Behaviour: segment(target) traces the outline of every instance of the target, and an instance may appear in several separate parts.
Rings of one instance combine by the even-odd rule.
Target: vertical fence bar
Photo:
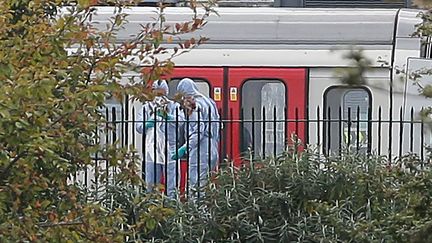
[[[112,135],[113,139],[112,141],[112,145],[114,145],[117,140],[117,126],[116,119],[117,121],[116,115],[116,111],[115,107],[112,107],[112,122],[113,126]],[[113,181],[114,183],[114,177],[116,173],[116,166],[114,166],[113,169],[113,176],[112,174]]]
[[[125,104],[126,118],[127,122],[126,123],[126,130],[128,134],[126,136],[126,146],[129,147],[129,131],[128,133],[130,125],[129,118],[130,114],[130,110],[131,112],[129,105],[129,95],[126,95],[125,98]],[[133,128],[132,126],[132,130],[133,132]]]
[[[141,164],[142,170],[142,179],[147,183],[145,174],[146,174],[146,145],[145,141],[146,135],[145,127],[146,119],[146,112],[145,105],[143,105],[142,110],[142,116],[143,120],[137,122],[142,122],[143,131],[141,141],[142,160]],[[148,185],[145,186],[148,187]]]
[[[226,133],[222,131],[226,128],[223,125],[223,123],[222,116],[220,115],[219,118],[218,124],[219,128],[219,135],[220,141],[225,141],[226,138],[225,137],[221,137]],[[222,144],[219,144],[219,160],[219,165],[222,165],[223,159],[225,156],[225,152],[226,154],[224,147],[225,147],[225,143],[224,142],[222,146],[220,146]],[[220,114],[222,114],[222,110],[220,108],[219,110],[219,114]]]
[[[367,153],[370,154],[371,154],[372,142],[371,135],[372,137],[372,107],[370,104],[368,108],[368,114],[367,112],[368,117],[367,131]]]
[[[176,107],[175,114],[175,151],[174,151],[176,154],[179,148],[179,144],[178,142],[179,140],[179,136],[178,136],[180,131],[179,130],[179,107]],[[175,165],[175,188],[178,189],[179,187],[179,179],[180,161],[180,157],[179,159],[177,154],[176,156]]]
[[[132,110],[132,130],[131,128],[132,132],[132,145],[134,149],[136,145],[136,136],[134,130],[134,129],[136,125],[136,120],[135,116],[136,110],[135,112],[135,108],[133,105]]]
[[[306,113],[305,121],[302,123],[305,125],[306,135],[305,141],[305,145],[309,144],[309,131],[310,129],[309,124],[310,126],[309,119],[310,119],[309,116],[309,105],[306,105],[306,111],[305,115]]]
[[[295,110],[295,134],[296,134],[295,138],[296,146],[299,140],[298,137],[299,139],[299,116],[298,107],[296,107]]]
[[[342,108],[343,107],[339,106],[338,113],[338,146],[338,152],[340,157],[342,153],[343,135],[343,125],[342,118],[343,120],[342,112]]]
[[[126,131],[124,135],[125,141],[125,146],[127,149],[129,142],[129,107],[128,96],[126,96],[125,99],[125,119],[126,121],[124,125],[125,126],[124,131]]]
[[[331,114],[331,107],[329,106],[327,110],[327,138],[323,139],[325,140],[326,149],[326,153],[329,157],[330,153],[331,147]]]
[[[200,193],[201,187],[200,183],[201,179],[201,162],[202,164],[201,157],[201,139],[201,111],[199,107],[197,110],[197,131],[198,129],[197,138],[197,162],[196,160],[197,166],[197,185],[193,185],[196,187],[197,193],[198,198],[200,197]]]
[[[322,144],[320,140],[320,132],[321,134],[320,127],[320,108],[321,107],[317,106],[317,144],[320,145]]]
[[[400,107],[399,122],[399,157],[402,157],[403,147],[403,131],[404,127],[403,118],[403,109],[404,108]]]
[[[167,113],[163,119],[164,119],[164,131],[165,135],[164,144],[164,156],[165,161],[164,166],[165,166],[163,171],[164,175],[164,181],[165,189],[164,191],[165,195],[168,195],[169,186],[172,186],[168,184],[168,174],[169,164],[169,160],[168,145],[169,147],[168,141],[172,139],[173,138],[167,137],[169,136],[168,129],[168,118],[170,110],[166,110]]]
[[[421,118],[421,139],[420,143],[421,153],[421,161],[422,161],[421,163],[423,169],[424,157],[424,120],[422,116]],[[421,112],[422,115],[424,113],[422,112]],[[423,111],[423,107],[422,110]]]
[[[378,122],[377,143],[378,155],[381,155],[381,138],[382,122],[382,108],[383,107],[379,106],[378,111]]]
[[[288,143],[288,139],[287,135],[289,132],[289,125],[288,118],[287,107],[284,107],[284,115],[283,113],[284,121],[284,132],[283,136],[284,140],[284,148],[283,148],[284,150],[287,149]]]
[[[310,126],[309,119],[309,107],[307,104],[306,109],[306,120],[304,124],[305,124],[306,134],[306,138],[304,139],[306,139],[305,143],[306,145],[309,144],[309,124]]]
[[[388,148],[388,161],[390,165],[392,162],[392,135],[393,117],[393,105],[394,104],[390,103],[389,116],[389,122],[388,139],[388,143],[389,141]],[[392,98],[392,95],[391,96]]]
[[[410,114],[410,153],[413,153],[414,135],[413,135],[414,133],[414,109],[415,108],[411,107]]]
[[[95,192],[96,190],[95,196],[96,201],[98,197],[99,186],[98,183],[99,171],[99,167],[98,169],[99,163],[98,153],[100,146],[100,141],[98,131],[99,131],[98,122],[96,122],[95,137],[96,146],[98,146],[98,149],[96,150],[95,157],[95,176],[94,174],[95,181],[94,179],[95,187]]]
[[[121,114],[120,115],[121,123],[119,125],[120,129],[120,133],[119,135],[121,142],[120,140],[120,144],[121,148],[124,148],[126,143],[125,142],[125,141],[126,134],[124,134],[128,132],[125,132],[126,128],[125,130],[126,125],[125,118],[125,110],[123,104],[120,109]]]
[[[136,124],[135,111],[136,113],[135,108],[135,106],[132,106],[132,112],[131,116],[132,120],[131,130],[132,136],[132,146],[134,150],[138,149],[136,147],[136,137],[135,128]],[[133,160],[132,158],[134,164],[136,163],[135,158],[135,156],[133,156]],[[135,189],[135,186],[134,187]]]
[[[156,106],[153,110],[153,117],[154,121],[153,134],[154,138],[153,139],[153,158],[154,158],[152,162],[153,162],[153,181],[152,185],[153,189],[154,187],[157,183],[157,164],[158,160],[157,155],[157,142],[156,142],[158,138],[157,137],[157,130],[158,125],[160,125],[158,120],[157,119],[157,108]]]
[[[213,136],[215,136],[215,134],[212,134],[213,130],[212,117],[212,111],[210,106],[208,109],[208,129],[209,131],[207,144],[208,148],[208,169],[207,174],[208,172],[209,176],[212,170],[212,166],[211,162],[212,160],[211,155],[211,141]]]
[[[360,106],[357,106],[357,112],[356,117],[357,119],[356,126],[357,124],[356,129],[356,152],[359,153],[360,149]]]
[[[296,107],[295,112],[295,124],[296,134],[296,138],[298,138],[299,130],[299,118],[298,111],[298,107]]]
[[[265,137],[266,133],[265,129],[266,123],[266,116],[265,107],[262,107],[262,136],[261,140],[262,144],[262,158],[265,158],[265,154],[266,150],[265,147],[266,143],[265,145],[266,135]]]
[[[230,126],[230,136],[231,140],[235,139],[233,138],[234,134],[233,123],[233,111],[231,107],[230,110],[230,122],[229,120]],[[234,143],[230,142],[230,154],[229,158],[232,159],[234,158],[233,153],[233,144]]]
[[[254,107],[252,107],[251,111],[252,115],[251,113],[252,129],[252,149],[253,157],[254,159],[256,154],[255,147],[255,114]]]
[[[273,109],[273,140],[274,144],[273,149],[273,155],[276,161],[277,147],[277,121],[276,123],[277,117],[276,113],[277,111],[276,106],[274,106]]]
[[[187,153],[186,162],[186,172],[187,170],[185,181],[185,185],[186,195],[189,196],[189,188],[190,184],[189,182],[190,174],[191,174],[189,170],[190,156],[189,152],[190,147],[189,140],[190,139],[189,132],[189,126],[190,122],[189,118],[189,114],[186,114],[186,133],[187,137],[186,142],[186,148]]]
[[[348,122],[347,126],[348,124],[347,140],[347,147],[348,151],[350,151],[351,141],[351,128],[352,124],[351,115],[351,107],[348,107],[348,112],[347,110],[348,114],[347,113],[348,117]]]
[[[109,123],[110,125],[109,116],[109,111],[108,107],[106,107],[105,112],[106,119],[105,128],[105,145],[106,147],[109,143]],[[106,187],[108,186],[109,170],[108,172],[109,164],[108,158],[105,158],[105,162],[106,178]]]
[[[244,111],[243,107],[241,107],[240,112],[240,141],[241,147],[240,145],[241,151],[241,157],[245,156],[246,154],[243,152],[248,151],[244,149],[248,147],[243,145],[247,145],[247,137],[246,139],[247,134],[245,131],[246,127],[245,129],[244,115]]]

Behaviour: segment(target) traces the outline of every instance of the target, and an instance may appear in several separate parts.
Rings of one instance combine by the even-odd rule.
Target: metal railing
[[[306,110],[305,114],[300,114],[299,109],[290,110],[292,114],[288,114],[288,108],[278,109],[274,107],[270,113],[263,109],[241,110],[240,114],[226,113],[231,117],[212,120],[212,116],[203,116],[198,113],[197,120],[192,120],[179,109],[174,117],[159,117],[154,113],[150,117],[143,116],[142,120],[137,119],[137,108],[128,109],[111,107],[105,110],[106,121],[98,130],[98,143],[109,144],[128,150],[135,149],[140,157],[139,161],[142,177],[148,184],[164,184],[168,195],[175,191],[188,194],[194,191],[199,195],[200,191],[195,189],[202,187],[213,171],[222,166],[240,166],[246,161],[281,156],[291,145],[296,144],[298,153],[312,147],[324,158],[329,155],[340,156],[345,152],[380,155],[386,157],[389,163],[407,154],[416,154],[422,161],[427,159],[426,148],[431,142],[432,138],[428,123],[418,115],[420,110],[401,108],[393,114],[385,113],[381,107],[374,111],[369,107],[367,111],[356,108],[326,107]],[[99,154],[95,154],[94,159],[96,167],[84,170],[77,178],[87,186],[94,183],[96,168],[108,163]],[[188,152],[182,158],[178,151],[183,145]],[[140,124],[143,128],[142,133],[137,131]],[[335,108],[338,112],[331,112]],[[215,130],[219,134],[212,134]],[[140,111],[145,114],[145,110]]]

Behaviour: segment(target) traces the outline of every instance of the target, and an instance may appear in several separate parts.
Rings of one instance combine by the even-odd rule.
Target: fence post
[[[165,195],[168,195],[169,186],[170,186],[168,182],[169,182],[168,177],[169,163],[170,157],[168,151],[169,151],[168,148],[169,144],[168,143],[169,139],[172,139],[169,137],[168,128],[168,116],[171,115],[167,112],[170,112],[171,111],[166,111],[167,113],[166,116],[163,118],[165,122],[165,132],[164,130],[165,136],[164,150],[165,156],[165,162],[164,177],[164,181],[165,189],[164,191]]]
[[[317,106],[317,112],[316,110],[317,114],[317,143],[321,149],[320,132],[321,134],[320,127],[320,108],[321,107]],[[320,151],[319,155],[321,153]]]
[[[377,142],[378,150],[378,154],[381,155],[381,137],[382,121],[382,108],[383,107],[379,106],[378,113],[378,127]]]
[[[411,107],[410,116],[410,120],[411,118],[410,123],[410,153],[413,153],[413,144],[414,136],[413,138],[414,128],[414,109],[415,108]]]
[[[200,130],[201,126],[201,111],[199,106],[197,109],[197,131],[198,129],[197,136],[197,145],[196,143],[197,149],[197,162],[196,160],[197,166],[197,185],[194,185],[195,189],[194,187],[193,189],[197,190],[197,198],[200,198],[201,182],[201,162],[202,164],[201,157],[201,144],[200,142],[201,138],[201,134]]]
[[[261,140],[262,144],[262,158],[265,158],[265,145],[266,135],[265,137],[266,133],[265,129],[266,123],[266,118],[265,107],[262,107],[262,136]]]
[[[403,109],[404,108],[400,107],[399,122],[399,157],[402,157],[403,145],[403,131],[404,127],[403,118]]]
[[[342,154],[343,136],[343,121],[342,123],[343,117],[342,108],[343,107],[339,106],[338,113],[338,129],[339,134],[338,139],[339,142],[338,151],[340,157]]]
[[[276,162],[277,146],[277,124],[276,119],[277,121],[277,114],[276,116],[277,109],[275,105],[273,108],[273,145],[274,143],[273,150],[273,155]]]
[[[112,121],[113,127],[112,134],[113,136],[112,145],[114,145],[117,139],[117,125],[116,111],[115,107],[112,107]],[[113,167],[113,171],[112,178],[114,184],[115,182],[115,178],[116,166]]]
[[[347,141],[347,147],[348,151],[350,151],[351,139],[351,127],[352,123],[351,116],[351,107],[348,107],[348,124]]]
[[[327,138],[324,139],[324,143],[326,148],[326,153],[328,157],[330,155],[331,147],[331,118],[331,107],[329,106],[327,110]]]
[[[142,150],[142,159],[141,163],[142,171],[142,180],[146,182],[145,177],[146,179],[146,157],[145,159],[146,153],[145,138],[146,136],[145,131],[146,113],[145,107],[143,104],[142,111],[142,121],[138,121],[138,122],[142,122],[143,130],[141,141],[143,143],[141,144]],[[147,187],[146,183],[145,186],[146,187]]]
[[[251,116],[252,124],[252,152],[253,154],[252,159],[254,159],[256,154],[255,151],[255,114],[254,107],[252,107],[251,112],[252,112]]]
[[[357,124],[356,131],[356,152],[359,153],[360,149],[360,106],[357,106],[357,119],[356,126]]]

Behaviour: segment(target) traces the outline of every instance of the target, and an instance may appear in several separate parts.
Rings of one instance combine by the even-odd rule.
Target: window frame
[[[372,136],[372,122],[371,124],[373,109],[373,99],[371,90],[367,86],[359,85],[350,86],[344,85],[333,85],[326,88],[323,94],[323,127],[322,131],[323,143],[323,151],[324,155],[329,155],[328,153],[331,149],[332,142],[330,140],[328,143],[327,132],[328,134],[327,124],[326,120],[328,119],[327,115],[328,105],[328,95],[330,91],[337,89],[343,89],[347,90],[354,89],[361,89],[365,91],[368,95],[368,114],[367,118],[368,122],[367,127],[367,153],[371,152],[371,148],[372,146],[371,142]],[[343,107],[343,103],[339,106],[342,107],[342,117],[338,117],[339,120],[344,120],[343,113],[344,115]],[[339,154],[342,151],[338,151]],[[340,97],[343,98],[343,96]],[[341,139],[342,142],[342,138]]]
[[[262,82],[264,83],[261,88],[260,97],[261,95],[262,89],[266,83],[263,82],[271,83],[269,82],[279,83],[283,85],[285,94],[284,101],[284,120],[285,120],[283,125],[284,129],[284,140],[288,139],[287,138],[288,127],[288,123],[286,119],[288,115],[287,113],[288,101],[289,90],[285,80],[277,78],[270,78],[265,77],[261,78],[249,78],[242,80],[240,85],[239,98],[238,100],[240,105],[240,119],[244,121],[245,115],[244,117],[245,112],[241,112],[243,109],[243,104],[244,100],[243,93],[245,86],[248,82]],[[244,133],[243,129],[240,129],[240,144],[239,142],[240,151],[241,153],[242,146],[244,142]],[[259,144],[259,152],[262,153],[262,138],[261,141],[261,147]],[[259,112],[261,118],[257,120],[262,120],[262,109]],[[271,120],[266,118],[266,122],[272,122]],[[262,136],[262,132],[260,130],[259,134],[260,138]],[[252,138],[256,137],[250,131]],[[283,141],[283,145],[284,147],[287,141]],[[242,123],[241,128],[245,125]],[[252,139],[252,142],[255,143],[254,139]],[[266,152],[266,154],[271,152]],[[255,150],[254,153],[255,155]]]
[[[182,79],[187,78],[188,78],[194,81],[194,82],[198,82],[195,80],[200,80],[200,82],[206,83],[209,89],[209,96],[212,100],[213,99],[213,95],[212,88],[211,84],[208,79],[199,77],[175,77],[175,76],[168,79],[170,80],[167,80],[168,84],[168,87],[172,80],[179,80],[179,83]],[[176,93],[177,93],[177,88],[176,91],[175,89]],[[170,96],[171,95],[167,96],[170,97]],[[177,84],[178,86],[178,83]]]

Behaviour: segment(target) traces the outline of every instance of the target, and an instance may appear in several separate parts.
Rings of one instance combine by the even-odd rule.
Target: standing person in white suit
[[[177,87],[177,91],[183,95],[186,99],[193,100],[195,108],[189,111],[187,124],[189,128],[185,128],[186,133],[186,143],[179,148],[177,152],[172,158],[175,159],[184,157],[186,153],[188,154],[189,170],[189,188],[194,189],[198,189],[206,184],[210,171],[215,170],[219,156],[218,148],[219,138],[219,115],[216,104],[215,102],[198,91],[197,87],[193,80],[186,78],[180,81]]]
[[[151,191],[155,185],[161,182],[161,179],[167,169],[166,187],[167,193],[171,198],[175,198],[180,175],[180,166],[178,160],[171,158],[175,153],[178,146],[177,141],[183,135],[180,133],[184,118],[183,112],[180,113],[179,104],[167,98],[169,90],[166,80],[159,80],[153,82],[153,92],[156,96],[154,100],[144,104],[143,109],[138,112],[136,130],[145,136],[145,144],[146,150],[144,155],[145,169],[145,179],[147,186],[147,190]],[[178,115],[178,122],[176,122],[176,115]],[[167,143],[168,148],[165,147]]]

